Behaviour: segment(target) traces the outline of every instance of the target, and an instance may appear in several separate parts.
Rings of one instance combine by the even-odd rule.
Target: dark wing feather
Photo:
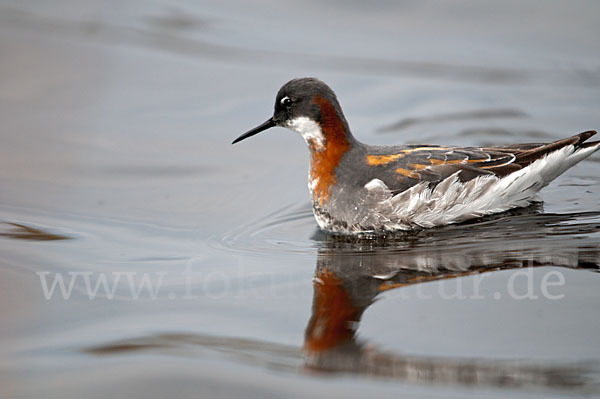
[[[531,143],[505,146],[501,147],[485,147],[479,148],[469,147],[409,146],[395,149],[390,158],[394,160],[386,166],[396,173],[396,184],[392,184],[390,188],[395,191],[401,191],[415,184],[419,181],[426,181],[435,184],[455,173],[460,171],[459,178],[463,181],[468,181],[478,176],[491,174],[502,177],[520,169],[545,156],[568,145],[572,145],[576,147],[584,147],[590,143],[583,143],[597,132],[588,131],[574,136],[549,143]],[[390,155],[374,155],[386,158]]]
[[[519,168],[525,167],[543,157],[568,145],[572,145],[576,148],[583,147],[590,144],[588,143],[584,144],[585,141],[597,133],[594,131],[587,131],[582,133],[563,139],[548,143],[512,145],[498,148],[491,148],[488,150],[499,151],[509,153],[515,156],[514,164],[519,166]],[[493,172],[499,175],[503,175],[503,171],[501,167],[499,170]],[[481,150],[487,150],[489,149],[483,148]]]

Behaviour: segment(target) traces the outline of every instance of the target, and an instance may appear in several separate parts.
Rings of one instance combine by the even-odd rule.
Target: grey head
[[[283,85],[277,94],[275,102],[273,116],[263,123],[238,137],[231,143],[234,144],[270,128],[277,126],[289,128],[302,134],[305,140],[312,139],[317,141],[322,140],[321,126],[326,118],[331,118],[324,110],[324,103],[330,105],[325,108],[335,110],[335,115],[342,122],[345,129],[349,134],[348,126],[336,96],[332,89],[323,82],[316,78],[308,77],[293,79]]]

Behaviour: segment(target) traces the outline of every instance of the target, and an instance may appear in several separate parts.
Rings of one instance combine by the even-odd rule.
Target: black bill
[[[276,122],[271,118],[267,120],[267,121],[256,127],[243,134],[234,140],[232,143],[233,144],[255,135],[259,133],[272,127],[276,126]]]

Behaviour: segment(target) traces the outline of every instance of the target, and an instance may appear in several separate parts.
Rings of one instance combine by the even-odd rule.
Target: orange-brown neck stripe
[[[312,101],[320,107],[321,115],[320,125],[325,141],[325,145],[321,152],[311,147],[311,165],[310,172],[311,178],[317,182],[313,190],[313,200],[323,206],[324,201],[329,200],[331,186],[335,184],[335,170],[343,156],[350,146],[346,132],[346,127],[332,104],[326,99],[319,96],[315,96]]]

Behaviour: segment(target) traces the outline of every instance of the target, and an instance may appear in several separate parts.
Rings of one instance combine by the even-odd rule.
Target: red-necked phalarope
[[[337,233],[350,233],[403,230],[441,226],[529,205],[537,192],[569,168],[600,149],[600,141],[584,143],[597,132],[589,131],[550,143],[522,144],[487,148],[428,145],[374,146],[363,144],[353,137],[335,94],[326,84],[315,78],[302,78],[289,81],[278,92],[275,103],[274,115],[264,123],[237,138],[235,143],[275,126],[286,127],[300,133],[308,145],[310,152],[309,187],[312,197],[315,219],[322,230]]]

